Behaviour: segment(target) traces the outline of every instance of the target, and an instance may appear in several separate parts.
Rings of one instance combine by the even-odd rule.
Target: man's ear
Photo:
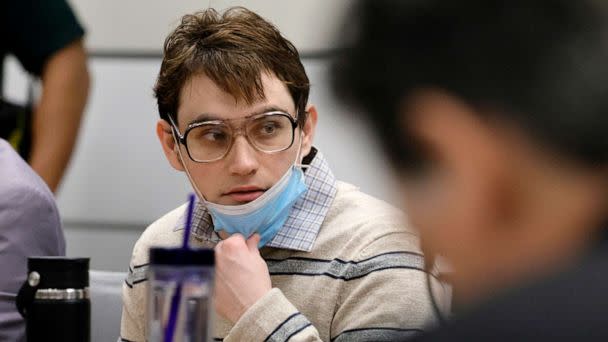
[[[156,132],[162,147],[165,155],[168,161],[173,168],[179,171],[184,171],[184,168],[178,153],[179,144],[176,144],[170,124],[166,120],[160,119],[157,123],[156,128]]]
[[[301,155],[304,156],[308,155],[310,152],[313,144],[313,140],[318,118],[318,114],[315,105],[309,105],[306,110],[307,112],[307,118],[302,129],[303,134],[302,139],[302,148]]]

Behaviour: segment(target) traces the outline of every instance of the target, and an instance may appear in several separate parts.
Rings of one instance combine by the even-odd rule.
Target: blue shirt
[[[0,341],[25,341],[25,324],[15,305],[15,297],[27,274],[27,256],[65,256],[65,242],[58,212],[53,195],[45,183],[26,163],[5,140],[0,139]]]

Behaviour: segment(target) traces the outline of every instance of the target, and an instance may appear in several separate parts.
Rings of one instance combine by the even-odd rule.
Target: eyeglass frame
[[[183,135],[180,132],[172,116],[168,114],[169,122],[175,135],[174,136],[178,142],[184,146],[189,157],[193,162],[200,163],[211,163],[222,159],[228,155],[232,148],[235,140],[241,130],[246,132],[240,133],[245,137],[250,146],[259,151],[264,153],[271,154],[282,152],[292,147],[295,140],[295,130],[299,125],[298,119],[299,115],[295,118],[286,112],[278,110],[273,110],[271,111],[241,118],[209,120],[190,123],[186,128]],[[230,144],[226,150],[226,152],[219,157],[211,160],[200,161],[193,158],[187,144],[187,136],[192,130],[205,124],[216,123],[218,124],[233,121],[247,121],[266,116],[270,116],[272,115],[279,115],[287,117],[292,125],[292,138],[290,144],[282,149],[274,151],[263,151],[251,141],[246,131],[242,127],[232,134]],[[226,125],[232,130],[233,130],[232,125]]]

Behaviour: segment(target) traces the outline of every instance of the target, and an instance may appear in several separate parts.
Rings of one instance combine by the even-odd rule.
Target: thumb
[[[260,235],[256,233],[247,240],[246,243],[250,251],[254,251],[258,252],[258,245],[260,241]]]

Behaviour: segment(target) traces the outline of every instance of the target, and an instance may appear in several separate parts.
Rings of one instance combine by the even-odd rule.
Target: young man
[[[608,337],[605,313],[608,302],[608,252],[607,225],[608,211],[608,23],[605,3],[595,1],[541,0],[488,1],[484,0],[434,1],[363,1],[354,46],[336,66],[336,86],[365,110],[401,174],[407,211],[412,223],[420,229],[426,255],[442,254],[453,268],[454,299],[464,310],[475,312],[430,337],[428,341],[605,341]],[[480,304],[496,297],[495,302]]]
[[[424,269],[416,235],[402,226],[400,214],[384,203],[360,192],[354,186],[336,181],[321,152],[313,147],[313,138],[318,115],[316,108],[308,103],[309,82],[295,47],[281,35],[275,27],[254,13],[242,8],[234,8],[221,15],[212,9],[186,16],[165,42],[164,57],[155,89],[161,119],[157,126],[157,134],[170,165],[187,175],[199,198],[195,209],[192,244],[202,247],[216,247],[216,276],[215,301],[218,317],[214,335],[226,341],[316,341],[373,340],[409,337],[423,329],[433,318]],[[129,276],[124,287],[124,305],[121,336],[124,340],[145,341],[146,295],[145,270],[150,246],[178,246],[182,240],[185,206],[181,206],[149,226],[134,248]]]
[[[23,318],[17,310],[15,302],[16,296],[27,275],[27,256],[65,256],[65,242],[60,219],[53,195],[43,180],[32,170],[7,141],[0,139],[0,341],[25,341],[25,323]]]

